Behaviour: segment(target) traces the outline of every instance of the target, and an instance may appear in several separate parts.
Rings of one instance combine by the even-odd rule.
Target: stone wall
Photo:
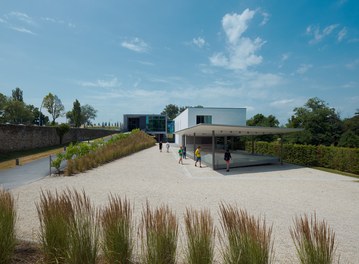
[[[18,125],[10,125],[0,124],[0,153],[5,153],[22,150],[34,149],[39,148],[59,145],[60,141],[59,137],[56,132],[56,127],[45,127]],[[64,135],[62,143],[65,144],[74,141],[80,141],[93,139],[102,137],[113,134],[118,133],[118,131],[114,131],[101,129],[72,128],[71,128],[70,127],[70,131]]]

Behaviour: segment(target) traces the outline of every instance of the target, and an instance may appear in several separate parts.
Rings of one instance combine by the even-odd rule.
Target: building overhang
[[[304,130],[299,128],[288,128],[268,127],[246,126],[218,125],[220,124],[199,124],[194,126],[174,132],[178,135],[194,136],[192,135],[201,136],[212,136],[214,131],[215,136],[240,136],[261,135],[280,135],[290,133],[300,132]]]

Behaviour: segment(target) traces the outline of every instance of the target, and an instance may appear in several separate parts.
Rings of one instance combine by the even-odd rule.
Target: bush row
[[[298,145],[296,144],[283,144],[283,161],[290,163],[307,166],[314,166],[323,167],[350,173],[359,174],[359,148],[349,148],[329,146]],[[276,142],[269,143],[267,142],[255,142],[255,153],[267,155],[280,156],[281,147],[280,143]],[[252,146],[251,142],[246,142],[246,149],[248,152],[252,152]]]
[[[47,191],[41,191],[40,200],[36,205],[40,223],[39,241],[43,256],[39,263],[70,263],[74,264],[121,263],[172,264],[176,263],[197,264],[210,264],[215,263],[214,252],[215,240],[218,236],[220,244],[220,253],[219,263],[242,263],[261,264],[274,263],[275,259],[272,226],[267,226],[265,219],[256,218],[246,211],[227,204],[221,203],[219,207],[220,229],[216,228],[213,223],[213,218],[208,210],[195,210],[188,207],[183,217],[184,221],[185,235],[184,254],[181,258],[178,253],[179,227],[179,219],[169,207],[165,205],[155,208],[151,207],[148,202],[143,208],[142,216],[139,224],[136,229],[133,213],[134,209],[129,201],[118,196],[109,195],[109,204],[99,210],[94,207],[86,193],[68,189],[60,193]],[[339,258],[335,254],[337,244],[335,240],[335,234],[325,221],[318,221],[315,213],[310,217],[304,215],[295,219],[293,227],[289,230],[296,250],[299,263],[306,264],[318,263],[329,264],[339,262]],[[0,231],[14,234],[14,225],[3,225],[3,222],[8,223],[8,218],[14,223],[15,208],[12,196],[7,192],[0,192],[0,209],[4,203],[8,217],[4,221],[0,216]],[[11,262],[13,252],[14,238],[10,242],[8,237],[0,236],[0,252],[6,252],[5,256],[0,255],[0,263],[6,264]],[[137,244],[136,239],[141,240]]]

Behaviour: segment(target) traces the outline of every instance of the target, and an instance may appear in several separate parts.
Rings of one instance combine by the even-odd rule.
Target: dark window
[[[162,132],[166,131],[166,117],[164,116],[147,116],[146,119],[146,127],[148,131],[157,132]]]
[[[140,122],[139,118],[128,118],[128,130],[131,131],[134,129],[136,129],[140,128],[139,126]]]
[[[212,124],[212,116],[196,116],[196,124],[204,123],[205,124]]]

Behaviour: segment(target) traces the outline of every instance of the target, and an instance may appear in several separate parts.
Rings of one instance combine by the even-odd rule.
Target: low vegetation
[[[318,221],[315,213],[310,218],[306,215],[296,218],[294,222],[294,227],[290,229],[290,233],[296,248],[298,258],[301,264],[310,264],[314,263],[323,264],[328,264],[335,263],[335,252],[336,250],[335,233],[333,232],[325,221]]]
[[[219,210],[221,230],[217,231],[209,210],[202,210],[198,211],[187,208],[184,217],[184,225],[186,237],[184,255],[180,255],[177,248],[179,229],[178,220],[174,212],[166,204],[156,208],[151,208],[148,201],[143,209],[140,224],[136,227],[133,215],[134,209],[126,198],[122,199],[118,196],[110,196],[108,205],[99,210],[94,207],[84,191],[80,192],[73,190],[67,189],[62,192],[40,191],[40,201],[36,205],[40,222],[39,241],[42,254],[31,254],[31,262],[20,262],[24,263],[120,263],[180,263],[201,264],[214,263],[214,248],[216,231],[219,235],[221,258],[215,259],[216,263],[239,263],[266,264],[274,262],[274,243],[272,237],[272,226],[268,227],[264,219],[256,218],[246,211],[232,205],[220,204]],[[304,264],[314,263],[325,264],[339,263],[339,259],[335,254],[337,245],[334,232],[324,220],[319,221],[315,214],[310,218],[306,215],[295,219],[293,227],[289,229],[296,251],[299,263]],[[8,191],[0,190],[0,263],[14,263],[14,249],[17,243],[24,247],[23,242],[16,242],[14,229],[15,225],[16,215],[13,198]],[[36,246],[32,246],[32,250],[36,250]],[[34,256],[38,257],[34,262]]]
[[[221,223],[223,232],[221,238],[223,249],[222,248],[223,263],[229,264],[240,263],[238,264],[255,263],[262,264],[273,263],[274,258],[273,243],[271,236],[272,232],[272,227],[267,227],[265,220],[262,221],[250,215],[247,211],[239,209],[230,205],[220,204],[220,212],[222,221]]]
[[[155,145],[155,141],[152,137],[141,131],[137,130],[133,130],[130,134],[117,134],[107,141],[102,140],[96,140],[89,143],[83,142],[75,144],[70,144],[67,148],[65,153],[58,154],[55,160],[53,160],[52,165],[59,172],[61,163],[63,160],[67,160],[67,166],[64,173],[68,176],[95,168],[109,162]]]
[[[11,263],[11,259],[14,253],[16,241],[15,231],[16,213],[13,196],[7,190],[0,189],[0,263],[4,264]]]

